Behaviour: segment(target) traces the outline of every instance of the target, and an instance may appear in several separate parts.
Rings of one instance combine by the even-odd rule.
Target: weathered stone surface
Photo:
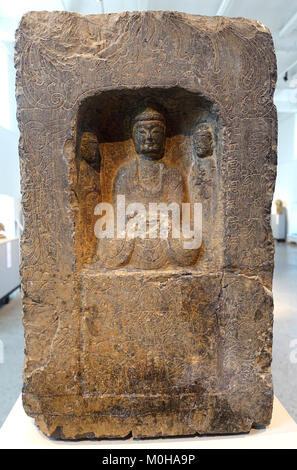
[[[273,396],[271,375],[273,246],[270,225],[270,210],[275,178],[276,154],[276,113],[272,100],[276,76],[275,56],[270,32],[262,25],[251,20],[195,16],[171,12],[149,12],[83,16],[65,12],[25,14],[18,29],[16,51],[18,118],[21,133],[20,154],[25,229],[22,241],[22,280],[26,354],[24,370],[23,402],[26,411],[47,435],[59,438],[143,437],[244,432],[270,422]],[[93,228],[99,216],[94,215],[94,207],[102,201],[115,203],[116,195],[123,193],[131,203],[136,196],[144,204],[151,202],[201,202],[203,210],[202,246],[188,253],[174,240],[124,240],[118,245],[97,240]],[[148,156],[135,123],[146,133],[152,120],[158,132],[152,139],[156,149]]]

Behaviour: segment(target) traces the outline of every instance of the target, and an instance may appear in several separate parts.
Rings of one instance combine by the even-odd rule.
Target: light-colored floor
[[[273,357],[272,370],[274,382],[274,389],[276,395],[292,417],[297,421],[297,362],[294,361],[294,357],[297,358],[297,256],[297,246],[281,243],[276,244],[275,259],[275,266],[273,284],[274,306],[274,328]],[[295,339],[295,347],[291,346]]]
[[[297,246],[278,243],[276,247],[275,268],[273,288],[275,307],[274,338],[272,371],[273,373],[275,394],[297,423],[297,364],[294,360],[294,353],[293,349],[297,349],[297,345],[292,347],[293,341],[297,339]],[[23,356],[23,332],[21,320],[21,307],[20,294],[14,296],[8,305],[0,308],[0,340],[4,345],[4,363],[0,363],[0,428],[21,391]]]
[[[4,361],[0,363],[0,428],[9,412],[21,392],[22,382],[23,350],[24,350],[23,331],[21,316],[21,305],[20,290],[11,296],[10,303],[0,308],[0,339],[4,347]]]

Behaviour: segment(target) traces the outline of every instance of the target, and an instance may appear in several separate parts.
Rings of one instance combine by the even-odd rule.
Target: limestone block
[[[19,143],[22,195],[25,228],[22,238],[22,263],[21,267],[25,336],[25,354],[23,400],[25,410],[47,435],[62,439],[122,437],[146,437],[247,432],[254,426],[267,426],[271,419],[273,395],[271,375],[273,242],[270,225],[270,212],[275,180],[276,158],[276,111],[272,101],[277,72],[271,33],[260,23],[240,18],[206,17],[173,12],[148,12],[85,16],[66,12],[31,12],[23,17],[17,32],[16,53],[18,119],[21,137]],[[97,239],[95,228],[99,219],[98,204],[108,202],[114,209],[120,195],[125,196],[125,204],[141,203],[147,212],[150,203],[175,203],[181,210],[184,204],[202,204],[202,243],[196,248],[186,249],[182,238],[177,240],[170,231],[167,238],[150,239],[148,225],[144,224],[145,238]],[[126,212],[125,224],[132,218]]]

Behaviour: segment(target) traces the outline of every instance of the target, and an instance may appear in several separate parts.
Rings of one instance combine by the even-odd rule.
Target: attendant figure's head
[[[137,114],[133,121],[132,134],[134,144],[136,152],[141,156],[145,156],[154,159],[158,159],[162,158],[165,144],[166,126],[164,116],[154,109],[148,107],[143,111],[141,113]]]

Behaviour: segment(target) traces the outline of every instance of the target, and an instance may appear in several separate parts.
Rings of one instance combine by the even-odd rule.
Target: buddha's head
[[[158,159],[162,158],[164,150],[166,127],[165,120],[162,114],[151,108],[146,108],[143,112],[137,114],[133,121],[132,136],[136,152],[140,155],[149,157],[153,159]]]

